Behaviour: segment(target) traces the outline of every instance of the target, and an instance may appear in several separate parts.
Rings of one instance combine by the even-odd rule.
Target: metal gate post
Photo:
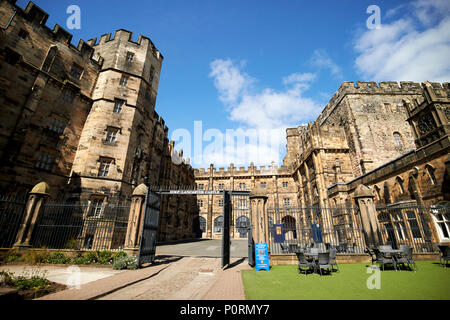
[[[248,228],[248,264],[252,267],[256,266],[255,265],[255,256],[254,243],[252,233],[252,226],[250,223],[250,226]]]
[[[222,230],[222,268],[224,268],[230,264],[230,225],[231,201],[231,197],[230,193],[224,190],[223,193],[223,201],[224,199],[223,214],[224,222]]]

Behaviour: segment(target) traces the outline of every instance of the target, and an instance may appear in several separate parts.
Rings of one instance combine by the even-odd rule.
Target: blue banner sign
[[[274,224],[273,226],[274,238],[274,242],[277,243],[284,243],[285,241],[285,231],[284,224]]]
[[[256,271],[258,271],[264,269],[268,271],[270,271],[269,262],[268,248],[268,244],[266,243],[256,243],[255,246],[255,255]]]
[[[322,232],[320,224],[314,224],[314,223],[310,226],[312,226],[312,233],[313,239],[315,243],[322,243]]]

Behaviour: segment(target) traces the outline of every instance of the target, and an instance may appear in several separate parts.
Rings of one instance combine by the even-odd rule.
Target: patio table
[[[329,251],[322,251],[320,252],[304,252],[304,254],[305,256],[313,258],[314,264],[314,271],[315,273],[318,269],[318,257],[319,253],[329,253]]]

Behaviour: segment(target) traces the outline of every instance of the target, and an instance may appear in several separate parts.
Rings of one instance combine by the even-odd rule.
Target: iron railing
[[[103,250],[118,250],[123,249],[126,235],[130,208],[130,204],[105,204],[101,205],[89,204],[73,204],[45,203],[42,213],[33,233],[32,239],[31,243],[33,247],[43,247],[51,249]]]
[[[0,248],[11,248],[16,240],[17,233],[24,218],[26,210],[26,200],[18,198],[4,196],[0,195]]]

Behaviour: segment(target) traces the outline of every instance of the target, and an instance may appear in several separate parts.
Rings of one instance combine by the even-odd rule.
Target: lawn
[[[334,299],[341,300],[412,300],[450,300],[450,267],[442,268],[437,261],[417,261],[418,270],[415,272],[405,269],[401,271],[387,270],[380,272],[380,289],[368,289],[367,284],[368,278],[374,275],[374,273],[367,273],[367,263],[339,264],[340,272],[334,272],[330,275],[323,275],[308,273],[308,275],[298,273],[297,266],[289,265],[272,266],[270,271],[263,271],[247,270],[241,271],[245,288],[245,295],[248,300],[326,300]]]

